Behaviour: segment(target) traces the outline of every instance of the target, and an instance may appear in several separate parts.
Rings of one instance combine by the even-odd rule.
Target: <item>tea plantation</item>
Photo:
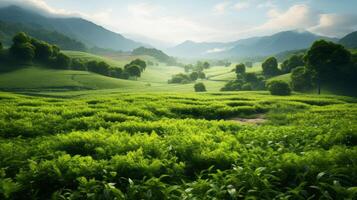
[[[357,199],[357,98],[337,96],[320,96],[296,94],[286,97],[272,96],[265,92],[206,93],[201,94],[187,93],[178,94],[170,93],[120,93],[93,95],[88,94],[59,96],[29,96],[2,92],[0,98],[0,199],[191,199]],[[248,119],[262,118],[262,123],[256,123],[243,120]]]

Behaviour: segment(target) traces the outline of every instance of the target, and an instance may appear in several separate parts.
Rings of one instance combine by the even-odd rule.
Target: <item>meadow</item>
[[[357,99],[344,96],[295,94],[291,96],[270,96],[268,92],[192,93],[124,93],[117,90],[97,90],[84,92],[40,93],[28,95],[0,92],[0,199],[355,199],[357,192]],[[242,119],[263,119],[260,123],[248,122]]]

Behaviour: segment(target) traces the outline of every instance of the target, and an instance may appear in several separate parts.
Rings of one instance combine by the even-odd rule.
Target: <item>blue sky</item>
[[[243,38],[272,34],[279,31],[296,29],[309,31],[323,35],[340,37],[352,31],[357,30],[357,0],[220,0],[182,0],[178,1],[170,0],[13,0],[10,2],[17,2],[34,5],[51,13],[80,16],[93,21],[109,29],[131,38],[138,39],[153,43],[170,44],[176,44],[187,40],[202,41],[231,41]]]

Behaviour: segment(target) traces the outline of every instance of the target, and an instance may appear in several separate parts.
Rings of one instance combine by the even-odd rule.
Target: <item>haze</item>
[[[341,37],[357,29],[357,16],[355,12],[357,2],[353,0],[342,0],[338,1],[326,0],[307,1],[283,0],[271,0],[267,1],[261,0],[233,0],[219,1],[215,0],[199,1],[193,1],[185,0],[181,1],[147,0],[138,1],[120,0],[84,0],[17,0],[13,1],[2,1],[2,4],[19,4],[45,11],[49,14],[62,14],[66,16],[79,16],[99,24],[111,30],[122,34],[130,38],[151,44],[155,46],[167,47],[188,40],[199,42],[210,42],[214,41],[225,42],[255,36],[267,35],[286,30],[306,30],[321,35],[332,37]]]

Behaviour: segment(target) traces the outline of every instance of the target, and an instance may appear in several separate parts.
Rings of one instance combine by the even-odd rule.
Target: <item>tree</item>
[[[24,61],[32,61],[35,55],[35,48],[31,43],[25,42],[27,43],[17,43],[16,45],[14,44],[10,49],[11,54],[16,58],[19,60]]]
[[[141,71],[141,72],[145,70],[147,66],[145,61],[144,61],[140,59],[136,59],[134,60],[128,64],[129,66],[134,65],[139,66],[139,67]]]
[[[202,65],[204,69],[208,69],[210,66],[210,65],[206,60]]]
[[[245,65],[241,63],[241,64],[236,65],[235,70],[236,74],[241,74],[241,75],[245,74],[246,70],[246,69]]]
[[[192,81],[196,81],[198,78],[198,72],[193,72],[190,74],[190,78]]]
[[[312,88],[312,78],[311,73],[309,73],[305,67],[298,67],[292,70],[291,79],[291,86],[294,91],[306,91]]]
[[[23,32],[20,32],[14,36],[13,39],[13,45],[19,45],[30,42],[31,39],[30,38],[27,34]]]
[[[223,88],[219,89],[222,91],[238,91],[242,89],[243,82],[239,80],[233,80],[231,81],[230,81],[227,83],[226,84]]]
[[[193,67],[190,63],[189,65],[185,65],[184,68],[185,72],[187,73],[194,68]]]
[[[320,40],[315,42],[308,51],[305,58],[306,60],[307,69],[313,73],[313,77],[316,82],[318,89],[318,94],[322,93],[321,92],[321,84],[328,81],[335,80],[343,75],[344,68],[348,67],[351,61],[351,55],[349,51],[345,49],[342,45],[336,44],[322,40]]]
[[[3,50],[3,46],[1,42],[0,43],[0,51]]]
[[[270,57],[264,61],[262,65],[263,73],[264,75],[268,77],[275,76],[279,74],[278,63],[276,58],[274,57]]]
[[[71,64],[71,58],[66,55],[62,53],[59,53],[55,59],[54,58],[52,65],[53,63],[54,68],[59,69],[69,69]]]
[[[174,83],[178,83],[183,84],[191,82],[191,80],[189,76],[185,74],[181,73],[175,75],[173,75],[171,79],[171,80],[168,81],[169,84]]]
[[[140,77],[141,75],[141,67],[137,65],[131,65],[124,70],[131,76],[136,77]]]
[[[252,72],[248,73],[246,73],[244,79],[245,77],[245,81],[251,83],[256,83],[258,80],[258,78],[256,74]]]
[[[206,92],[206,88],[204,84],[202,83],[196,83],[194,86],[195,93],[196,92]]]
[[[123,72],[123,70],[122,69],[118,67],[113,67],[115,68],[110,68],[110,76],[113,77],[117,78],[121,78],[121,76]]]
[[[207,78],[206,77],[205,73],[203,72],[198,72],[198,78],[203,79]]]
[[[53,53],[52,45],[49,44],[45,42],[36,40],[37,39],[33,39],[32,38],[31,43],[35,48],[35,58],[41,61],[47,61],[52,57]],[[58,56],[58,52],[57,55],[55,56]]]
[[[85,71],[87,70],[86,65],[85,67],[84,63],[77,59],[72,59],[72,60],[71,64],[70,69],[74,70]]]
[[[303,55],[293,55],[288,59],[283,62],[281,66],[281,71],[284,73],[289,73],[295,68],[300,66],[304,66],[305,65],[303,57]]]
[[[291,90],[288,84],[289,83],[283,82],[285,81],[275,80],[277,81],[272,81],[268,83],[268,89],[272,95],[289,95],[291,94]]]

